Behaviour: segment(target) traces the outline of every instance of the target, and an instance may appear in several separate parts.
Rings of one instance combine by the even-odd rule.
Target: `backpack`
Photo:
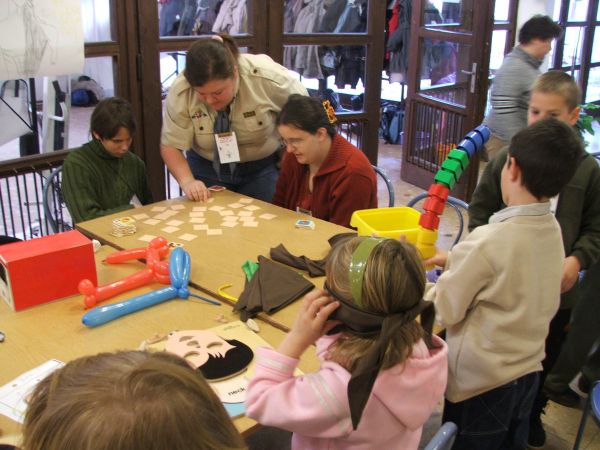
[[[92,100],[90,97],[89,92],[92,92],[85,89],[77,89],[71,92],[71,102],[72,106],[89,106],[93,105]]]
[[[400,143],[403,127],[404,113],[405,113],[403,104],[390,102],[382,104],[379,132],[380,137],[387,143],[392,144],[398,144]]]

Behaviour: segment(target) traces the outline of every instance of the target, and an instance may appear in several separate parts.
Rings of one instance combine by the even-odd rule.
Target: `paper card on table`
[[[250,211],[255,211],[260,209],[260,207],[253,205],[247,205],[249,206],[245,206],[244,209]]]
[[[156,207],[152,207],[151,211],[154,212],[162,212],[166,210],[168,208],[160,206],[154,206]]]
[[[179,236],[179,240],[180,239],[187,241],[191,241],[197,238],[197,236],[193,234],[188,233],[182,234],[184,235]]]
[[[139,214],[135,214],[131,216],[136,220],[141,220],[149,218],[149,216],[147,214],[143,213]]]
[[[223,232],[222,229],[209,229],[205,231],[207,231],[207,235],[222,235]]]
[[[254,374],[256,358],[253,358],[244,371],[232,377],[219,381],[209,381],[208,383],[222,402],[230,417],[235,417],[244,413],[244,402],[246,398],[247,384]],[[227,342],[235,343],[237,341],[246,345],[254,352],[259,347],[264,347],[273,348],[260,335],[250,330],[242,321],[233,321],[233,322],[222,324],[206,330],[210,331]],[[165,351],[167,340],[162,340],[152,344],[147,348],[151,351]],[[225,365],[230,363],[226,360],[229,356],[226,352],[223,358],[216,358],[215,363],[222,361]],[[294,376],[302,375],[302,371],[295,369]],[[193,334],[194,330],[188,330]],[[232,353],[233,356],[238,353]]]
[[[206,206],[196,206],[192,208],[192,211],[197,212],[204,212],[208,209],[207,208]]]
[[[265,220],[270,220],[278,216],[269,213],[265,213],[259,216],[258,217]]]
[[[224,210],[225,208],[221,206],[216,205],[214,206],[210,206],[212,207],[208,208],[211,212],[212,211],[218,212]]]
[[[149,242],[153,240],[156,236],[152,235],[144,235],[140,237],[137,239],[144,242]]]
[[[18,377],[0,388],[0,413],[19,423],[23,423],[26,410],[28,406],[27,402],[27,398],[38,383],[51,373],[56,370],[64,366],[64,363],[56,359],[52,359],[22,374]]]
[[[179,204],[175,204],[177,205],[172,205],[171,208],[173,210],[180,210],[185,209],[185,205]]]
[[[161,220],[153,219],[149,219],[143,222],[144,223],[150,225],[155,225],[161,222],[159,221]]]
[[[233,221],[229,221],[227,222],[222,222],[221,225],[223,227],[227,227],[231,228],[235,227],[240,223]]]
[[[189,217],[193,218],[194,217],[204,217],[204,212],[190,212],[189,215]]]
[[[253,199],[249,198],[240,198],[238,201],[238,203],[248,204],[253,202]]]
[[[251,222],[256,221],[256,218],[253,216],[245,216],[241,217],[238,217],[238,220],[241,222],[246,222],[250,221]]]
[[[258,222],[254,221],[245,221],[241,224],[245,227],[258,227]]]
[[[234,203],[227,205],[227,206],[233,209],[240,208],[244,206],[243,204],[239,203]]]
[[[208,230],[209,228],[210,227],[206,224],[197,224],[199,225],[194,225],[193,228],[195,231],[204,230]]]
[[[162,232],[163,231],[167,233],[172,233],[180,230],[178,229],[180,228],[173,226],[168,226],[164,228],[162,228]]]
[[[172,216],[169,214],[166,213],[168,212],[164,212],[162,213],[155,216],[154,215],[154,219],[161,220],[166,220],[170,218]]]
[[[179,226],[184,223],[183,221],[179,220],[172,220],[166,223],[166,224],[171,226],[175,226],[175,227]]]
[[[237,216],[231,215],[229,216],[225,216],[221,219],[224,221],[230,222],[234,222],[238,221],[239,217]]]
[[[234,215],[234,212],[230,210],[222,210],[224,211],[219,211],[219,214],[222,216],[230,216]]]
[[[242,210],[238,212],[238,216],[242,217],[246,217],[253,216],[253,212],[252,211],[248,211]]]
[[[196,224],[200,224],[205,223],[206,219],[202,217],[193,217],[189,219],[189,223]]]

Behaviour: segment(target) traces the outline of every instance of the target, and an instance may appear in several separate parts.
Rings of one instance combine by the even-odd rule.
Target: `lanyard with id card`
[[[226,132],[224,133],[215,133],[215,139],[219,156],[220,164],[240,162],[240,157],[235,132]]]

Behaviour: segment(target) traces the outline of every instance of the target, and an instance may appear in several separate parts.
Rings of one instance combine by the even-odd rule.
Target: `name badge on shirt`
[[[240,157],[235,132],[229,132],[225,133],[219,133],[215,134],[215,138],[221,164],[240,162]]]

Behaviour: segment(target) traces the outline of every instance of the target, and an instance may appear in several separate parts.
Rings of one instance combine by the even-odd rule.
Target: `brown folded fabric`
[[[263,256],[258,256],[259,267],[250,282],[246,282],[245,288],[234,307],[234,310],[240,311],[242,320],[244,321],[262,311],[269,313],[273,313],[306,294],[316,286],[305,279],[301,274]]]
[[[270,250],[270,256],[273,260],[301,270],[307,271],[310,277],[317,277],[325,275],[325,270],[326,258],[315,260],[302,255],[303,256],[294,256],[287,250],[283,244],[281,244]],[[328,241],[331,247],[350,238],[354,237],[358,234],[352,232],[342,233],[332,236]]]
[[[270,250],[270,256],[273,260],[301,270],[306,270],[311,278],[312,277],[325,276],[325,266],[326,258],[318,260],[311,259],[303,255],[301,256],[294,256],[287,250],[283,244],[281,244]]]

